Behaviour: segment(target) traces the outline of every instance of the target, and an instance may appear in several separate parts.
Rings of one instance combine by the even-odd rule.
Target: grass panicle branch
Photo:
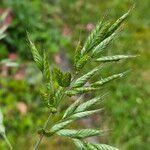
[[[78,44],[76,49],[74,61],[75,71],[75,76],[70,72],[64,72],[60,70],[62,69],[57,68],[53,68],[51,72],[46,52],[42,55],[39,54],[39,52],[32,41],[30,39],[28,34],[29,41],[33,58],[37,66],[43,74],[43,77],[45,80],[44,86],[49,90],[42,94],[42,98],[43,102],[47,105],[50,110],[50,115],[47,121],[42,129],[38,131],[40,134],[40,138],[35,145],[35,149],[39,149],[38,148],[44,136],[49,137],[53,136],[55,134],[59,136],[67,137],[73,140],[76,146],[80,149],[87,150],[87,149],[98,150],[104,149],[111,150],[117,150],[117,148],[104,144],[95,144],[89,143],[84,139],[88,137],[101,135],[104,131],[93,129],[77,129],[77,130],[65,128],[70,124],[79,119],[90,116],[90,115],[101,112],[104,108],[98,108],[92,109],[92,106],[97,105],[105,95],[94,97],[91,99],[83,102],[83,94],[88,93],[92,91],[93,93],[107,83],[108,83],[115,79],[122,78],[127,72],[120,73],[118,74],[114,74],[105,78],[98,80],[93,83],[92,84],[90,80],[94,75],[99,73],[104,68],[99,64],[91,70],[90,70],[85,74],[79,77],[79,72],[81,72],[88,61],[100,63],[109,62],[113,62],[126,59],[131,58],[137,57],[134,55],[121,55],[105,56],[99,57],[100,53],[109,45],[116,35],[117,31],[126,18],[129,16],[131,9],[129,11],[119,18],[116,22],[112,24],[109,22],[99,21],[85,42],[86,43],[82,46],[80,42]],[[80,97],[72,104],[68,107],[64,113],[63,117],[58,120],[58,122],[53,123],[52,126],[48,126],[48,122],[50,121],[50,116],[53,117],[53,115],[59,113],[58,109],[60,102],[64,100],[64,97],[71,96],[75,96],[80,94]],[[52,84],[52,77],[55,77]],[[89,82],[88,86],[84,85]]]

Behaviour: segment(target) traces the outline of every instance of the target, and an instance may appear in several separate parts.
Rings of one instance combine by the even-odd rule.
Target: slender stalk
[[[10,150],[14,149],[13,148],[6,135],[4,134],[2,134],[2,135],[5,140],[5,141],[7,144]]]
[[[39,145],[41,142],[44,136],[45,135],[41,134],[38,140],[35,145],[34,150],[38,150]],[[46,129],[50,120],[52,113],[50,113],[50,114],[44,125],[43,129]]]

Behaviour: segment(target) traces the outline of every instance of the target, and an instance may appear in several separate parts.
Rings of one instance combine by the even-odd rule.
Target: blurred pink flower
[[[71,34],[72,33],[70,28],[66,25],[63,27],[62,34],[64,36],[70,36]]]
[[[95,24],[89,23],[86,25],[86,30],[90,32],[95,26],[93,25]]]
[[[21,115],[25,115],[27,112],[27,105],[23,102],[18,102],[16,108],[17,106],[17,108],[21,114]]]
[[[13,53],[10,53],[8,56],[8,58],[15,61],[17,58],[17,54]]]

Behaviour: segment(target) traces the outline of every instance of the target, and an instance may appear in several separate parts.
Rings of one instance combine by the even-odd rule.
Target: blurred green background
[[[122,0],[0,0],[0,14],[6,10],[10,11],[5,21],[9,26],[6,32],[8,36],[0,41],[0,60],[8,59],[18,63],[19,66],[10,67],[7,61],[1,63],[0,70],[0,107],[4,115],[4,123],[6,127],[6,132],[15,150],[25,150],[32,149],[37,137],[36,130],[42,126],[47,116],[47,111],[40,99],[38,91],[42,81],[40,73],[33,62],[26,38],[26,32],[28,31],[37,46],[40,50],[46,49],[49,53],[49,59],[52,65],[57,64],[64,70],[73,69],[72,65],[75,48],[79,39],[83,42],[98,20],[103,18],[114,21],[129,9],[135,3],[136,7],[124,25],[120,35],[113,42],[102,55],[113,54],[137,54],[141,56],[137,58],[109,65],[100,73],[104,76],[129,69],[132,69],[131,73],[124,79],[115,81],[105,86],[103,91],[110,91],[109,95],[101,105],[106,110],[100,115],[95,115],[89,120],[79,121],[73,126],[80,127],[94,126],[106,130],[111,129],[97,140],[103,143],[107,143],[125,150],[148,150],[150,146],[149,144],[150,140],[149,134],[150,118],[149,104],[150,96],[150,55],[148,38],[150,40],[150,23],[149,19],[150,13],[149,9],[150,1],[148,0],[140,1]],[[69,140],[56,137],[52,139],[45,138],[41,145],[40,149],[68,150],[72,149],[73,145]],[[0,149],[7,149],[5,142],[0,137]],[[66,100],[61,109],[65,110],[67,106],[71,103],[70,99]],[[89,70],[93,64],[90,63]]]

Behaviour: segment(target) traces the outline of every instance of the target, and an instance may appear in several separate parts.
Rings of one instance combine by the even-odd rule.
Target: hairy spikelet
[[[106,34],[111,24],[109,23],[111,22],[105,22],[99,34],[99,39],[97,43],[97,45],[101,42],[106,38]]]
[[[79,119],[85,117],[86,117],[95,113],[97,113],[103,110],[104,109],[96,109],[98,110],[93,110],[87,111],[76,113],[69,117],[69,119],[74,120]]]
[[[85,144],[84,142],[85,148],[84,150],[88,149],[89,150],[97,150],[97,149],[94,144],[88,143],[86,142]]]
[[[79,41],[76,48],[74,60],[74,65],[75,67],[78,61],[81,57],[81,42]]]
[[[123,59],[134,58],[137,56],[135,55],[115,55],[113,56],[107,56],[101,57],[95,60],[97,62],[107,62],[118,61]]]
[[[97,45],[93,51],[92,52],[92,56],[94,56],[98,54],[105,48],[109,45],[107,44],[111,44],[110,43],[114,38],[116,34],[117,33],[113,33],[113,34],[104,40],[98,45]]]
[[[73,114],[74,112],[81,102],[82,98],[82,96],[78,98],[73,104],[68,107],[68,108],[65,112],[63,116],[63,119]]]
[[[118,78],[122,78],[127,72],[122,72],[124,73],[115,74],[106,78],[102,79],[101,80],[96,82],[90,85],[93,87],[98,87],[103,85],[113,80]]]
[[[43,76],[44,78],[48,89],[51,90],[52,87],[51,82],[51,76],[50,67],[47,56],[46,52],[44,50],[43,59]]]
[[[101,96],[100,96],[87,101],[78,106],[75,110],[75,113],[80,112],[82,112],[86,110],[90,107],[92,106],[101,100],[102,100],[102,99],[105,95]]]
[[[117,148],[104,144],[92,144],[88,142],[84,142],[85,150],[88,149],[94,150],[92,149],[97,150],[119,150]]]
[[[108,31],[107,34],[107,38],[109,36],[117,30],[123,22],[129,15],[131,11],[131,10],[132,9],[128,10],[128,12],[123,15],[112,25],[111,26]]]
[[[77,79],[73,84],[72,87],[75,88],[83,86],[94,74],[99,71],[100,67],[97,67],[95,68],[86,74]]]
[[[39,52],[32,41],[30,39],[28,34],[28,39],[29,41],[32,54],[34,60],[38,68],[42,71],[43,71],[43,60],[40,54],[39,53]]]
[[[75,144],[78,149],[84,150],[85,147],[83,142],[81,140],[77,139],[73,139],[74,144]]]
[[[54,68],[54,72],[57,82],[60,86],[65,87],[69,86],[71,81],[71,74],[68,72],[63,73],[59,68]]]
[[[81,139],[75,139],[73,140],[75,144],[79,149],[82,148],[82,150],[118,150],[120,149],[104,144],[94,144],[84,141],[79,140]]]
[[[102,131],[93,129],[85,129],[75,130],[63,129],[65,130],[61,130],[56,133],[57,134],[61,136],[66,136],[67,137],[74,138],[78,139],[85,138],[93,136],[101,135],[102,133]]]
[[[64,121],[54,125],[51,129],[50,131],[52,132],[56,132],[62,129],[68,125],[72,122],[74,121],[71,119],[70,120]]]
[[[71,96],[79,94],[81,94],[93,91],[98,90],[98,88],[88,87],[79,87],[81,88],[76,88],[72,90],[69,90],[65,92],[67,94],[65,95]]]
[[[57,82],[61,87],[62,85],[62,83],[63,73],[60,69],[55,67],[53,72],[54,72]]]
[[[91,33],[87,39],[81,52],[82,52],[83,55],[85,52],[89,52],[97,43],[98,42],[100,33],[99,33],[102,27],[102,23],[103,25],[102,21],[100,22],[98,22],[96,26]]]
[[[87,62],[90,57],[88,55],[84,55],[84,56],[80,58],[76,64],[75,68],[77,72],[81,70]]]
[[[71,79],[71,74],[68,72],[64,73],[63,72],[62,83],[63,88],[64,87],[68,87],[70,85]]]
[[[40,90],[40,94],[41,98],[46,106],[48,107],[48,104],[49,96],[46,91],[42,90]]]
[[[54,98],[55,96],[54,101],[54,106],[56,106],[56,108],[59,104],[62,98],[63,94],[63,88],[61,86],[55,93]]]
[[[97,149],[98,150],[119,150],[119,149],[105,144],[93,144]]]

